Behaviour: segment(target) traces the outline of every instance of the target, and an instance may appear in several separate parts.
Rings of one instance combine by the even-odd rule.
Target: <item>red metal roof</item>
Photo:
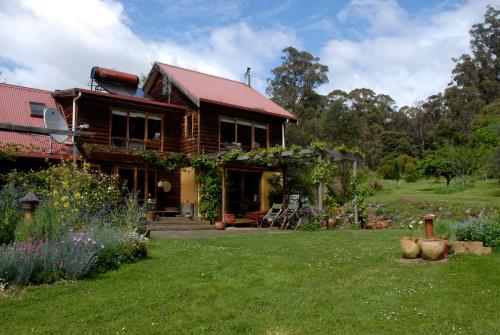
[[[293,115],[254,89],[243,83],[179,67],[156,62],[162,72],[168,76],[172,82],[192,100],[198,107],[202,101],[234,107],[275,116],[292,120],[297,120]]]
[[[56,108],[56,104],[54,99],[51,94],[53,92],[43,90],[0,83],[0,123],[7,123],[19,125],[45,128],[43,118],[37,117],[32,117],[29,102],[36,102],[45,104],[46,107]],[[21,134],[13,132],[0,131],[0,142],[5,143],[12,143],[35,147],[31,153],[20,153],[19,156],[25,156],[49,158],[61,158],[68,155],[70,152],[69,146],[58,143],[45,135],[37,135]]]

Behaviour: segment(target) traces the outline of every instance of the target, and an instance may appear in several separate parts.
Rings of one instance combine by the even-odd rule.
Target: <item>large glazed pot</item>
[[[405,237],[400,240],[401,257],[408,259],[414,259],[419,257],[420,251],[420,246],[417,240],[417,239],[410,237]]]
[[[421,244],[422,254],[424,259],[433,261],[442,259],[444,255],[445,247],[445,243],[443,240],[437,239],[422,239]]]

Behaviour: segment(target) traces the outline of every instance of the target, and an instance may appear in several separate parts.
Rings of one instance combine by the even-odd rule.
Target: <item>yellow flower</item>
[[[57,201],[53,203],[54,208],[55,207],[58,207],[59,203]]]
[[[80,199],[81,198],[81,194],[77,192],[75,195],[76,199]]]
[[[52,196],[57,196],[58,194],[58,193],[55,189],[52,194],[54,195]]]
[[[69,202],[65,202],[63,206],[64,207],[66,208],[70,206]]]
[[[61,199],[62,202],[65,202],[69,200],[69,197],[65,195],[65,197],[64,195]]]

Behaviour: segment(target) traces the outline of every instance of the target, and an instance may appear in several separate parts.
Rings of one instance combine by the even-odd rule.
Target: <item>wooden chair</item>
[[[289,203],[287,207],[276,220],[277,223],[280,224],[280,229],[285,229],[289,227],[291,227],[296,224],[297,219],[298,221],[297,212],[300,206],[299,195],[291,195],[290,198]]]
[[[275,203],[269,210],[259,221],[259,227],[261,227],[265,224],[270,226],[268,227],[272,227],[275,221],[281,214],[283,210],[283,204],[279,203]]]

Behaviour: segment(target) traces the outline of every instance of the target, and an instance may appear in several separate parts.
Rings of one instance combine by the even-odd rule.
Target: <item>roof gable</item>
[[[286,119],[297,120],[292,114],[263,95],[253,88],[243,83],[236,81],[170,65],[157,62],[155,64],[163,75],[167,76],[169,80],[195,104],[200,107],[201,102],[206,102],[233,107],[270,115]]]

